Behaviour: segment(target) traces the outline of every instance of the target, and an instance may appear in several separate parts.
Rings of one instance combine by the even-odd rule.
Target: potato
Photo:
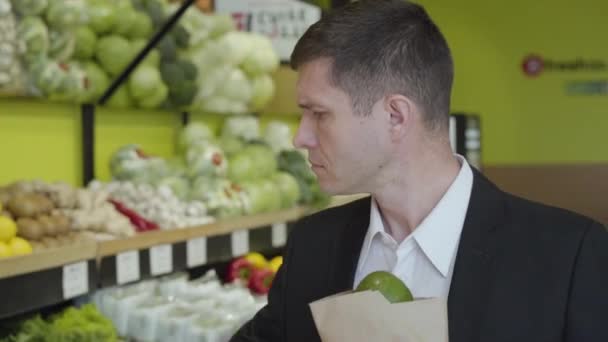
[[[69,218],[65,215],[60,213],[56,213],[51,216],[51,217],[57,230],[58,234],[65,234],[71,231],[71,222]]]
[[[42,239],[42,242],[47,249],[51,249],[60,247],[60,245],[58,241],[54,238],[48,237],[46,237]]]
[[[36,202],[38,206],[39,214],[46,214],[50,212],[54,209],[54,205],[53,203],[47,196],[38,194],[32,194],[31,193],[30,198]]]
[[[49,216],[44,215],[37,218],[40,225],[41,226],[45,236],[49,236],[52,237],[57,235],[57,229],[55,225],[56,224],[54,220]]]
[[[21,218],[16,221],[18,228],[18,235],[29,240],[40,240],[44,235],[44,231],[39,222],[33,219],[29,218]]]
[[[30,194],[22,194],[11,197],[7,204],[8,210],[16,217],[20,218],[25,217],[31,218],[37,216],[39,211],[38,209],[38,205],[35,200],[31,198]]]

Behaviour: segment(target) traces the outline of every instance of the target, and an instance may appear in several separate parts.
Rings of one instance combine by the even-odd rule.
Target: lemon
[[[269,263],[270,268],[276,273],[282,264],[283,260],[282,256],[276,256],[276,257],[272,259]]]
[[[16,236],[17,230],[17,226],[15,222],[11,219],[5,216],[0,216],[0,241],[2,241],[6,242],[10,240]]]
[[[9,245],[13,255],[24,255],[31,254],[33,251],[32,247],[28,241],[18,237],[14,237],[16,238],[11,239],[9,243]]]
[[[12,252],[9,246],[9,245],[4,242],[0,241],[0,259],[12,256]]]

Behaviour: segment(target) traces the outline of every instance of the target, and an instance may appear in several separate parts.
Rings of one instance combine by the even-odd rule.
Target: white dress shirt
[[[355,277],[354,288],[367,274],[378,270],[389,271],[401,279],[409,288],[415,298],[443,297],[447,298],[449,292],[455,259],[472,189],[473,175],[471,168],[465,159],[461,155],[456,155],[461,165],[459,173],[444,195],[424,220],[413,231],[410,235],[399,244],[386,231],[376,201],[372,199],[369,227],[364,240]]]

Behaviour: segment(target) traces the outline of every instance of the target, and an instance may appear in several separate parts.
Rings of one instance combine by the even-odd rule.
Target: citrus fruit
[[[397,277],[390,272],[382,271],[376,271],[367,275],[359,284],[355,290],[356,292],[369,290],[376,291],[380,291],[383,296],[391,303],[405,302],[412,301],[413,297],[408,287]]]
[[[5,216],[0,216],[0,241],[2,241],[6,242],[10,240],[16,236],[17,230],[17,225],[12,219]]]
[[[283,260],[282,256],[278,256],[274,258],[269,262],[269,266],[271,270],[276,273],[282,264]]]
[[[24,255],[31,254],[33,250],[32,247],[29,242],[24,239],[18,237],[12,238],[9,243],[9,245],[13,255]]]
[[[0,259],[12,256],[12,252],[9,246],[9,245],[4,242],[0,241]]]

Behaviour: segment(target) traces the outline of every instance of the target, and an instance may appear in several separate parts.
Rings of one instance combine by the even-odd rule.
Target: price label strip
[[[150,248],[149,252],[150,256],[150,269],[153,276],[165,274],[169,273],[173,271],[173,260],[172,245],[167,244],[155,246]]]
[[[139,253],[136,249],[136,251],[129,251],[121,253],[116,255],[116,282],[120,285],[139,280],[140,278],[140,272]]]
[[[187,265],[189,268],[198,266],[206,264],[207,260],[207,241],[206,237],[199,237],[187,241]]]
[[[272,246],[275,247],[280,247],[285,245],[287,241],[287,224],[283,222],[279,223],[276,223],[272,225]]]
[[[242,230],[236,231],[231,234],[231,238],[232,252],[233,257],[237,257],[249,253],[249,232],[246,228]]]
[[[62,284],[63,292],[63,299],[70,299],[88,293],[89,289],[88,264],[86,260],[79,262],[63,266]]]

